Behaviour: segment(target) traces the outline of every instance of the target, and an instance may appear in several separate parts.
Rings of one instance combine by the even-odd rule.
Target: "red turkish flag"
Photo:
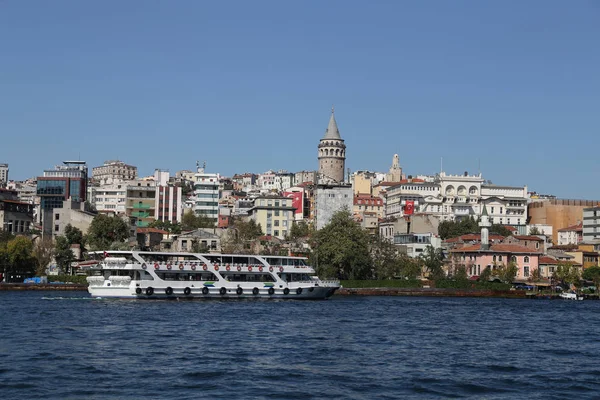
[[[414,212],[414,201],[410,200],[412,201],[406,201],[406,204],[404,208],[404,214],[407,215],[412,215]]]

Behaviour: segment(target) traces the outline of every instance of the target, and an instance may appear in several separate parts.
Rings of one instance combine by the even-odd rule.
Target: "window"
[[[279,236],[279,230],[274,230],[274,236]]]
[[[279,216],[280,214],[280,210],[275,210],[274,213],[275,216]]]
[[[55,230],[54,228],[55,232],[57,232],[59,231],[59,225],[55,225]]]
[[[524,277],[528,277],[530,276],[529,271],[530,273],[529,268],[529,266],[524,266],[523,273]]]
[[[530,262],[530,258],[527,256],[524,257],[524,262],[527,263],[529,263]]]
[[[59,220],[60,218],[60,214],[56,213],[58,214],[55,214],[55,220]],[[595,231],[595,228],[594,229]]]
[[[279,220],[275,220],[274,222],[274,226],[277,227],[279,226]]]

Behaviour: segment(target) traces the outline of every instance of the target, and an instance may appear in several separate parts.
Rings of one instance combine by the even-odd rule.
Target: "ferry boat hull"
[[[303,264],[305,259],[298,257],[283,257],[224,255],[208,255],[184,253],[128,252],[103,252],[94,270],[95,275],[87,277],[89,295],[99,298],[160,299],[277,299],[315,300],[329,298],[340,286],[339,281],[322,280],[314,276],[314,269]],[[223,263],[219,260],[239,260],[248,258],[256,264],[236,263]],[[272,265],[267,261],[277,260],[287,265]]]

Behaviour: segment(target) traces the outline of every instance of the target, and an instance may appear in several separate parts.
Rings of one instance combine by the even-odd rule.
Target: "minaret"
[[[489,250],[490,246],[489,241],[489,232],[488,228],[491,226],[488,215],[487,210],[484,203],[482,214],[480,218],[479,225],[481,228],[481,250]]]
[[[318,180],[319,183],[344,183],[344,177],[346,152],[346,146],[341,138],[334,114],[334,108],[332,107],[330,120],[324,136],[320,141],[318,148],[319,173]]]

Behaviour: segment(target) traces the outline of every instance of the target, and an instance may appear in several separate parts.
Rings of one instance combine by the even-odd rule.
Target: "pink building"
[[[475,276],[479,276],[486,267],[490,267],[492,271],[499,265],[505,265],[511,262],[515,263],[518,268],[516,280],[525,280],[529,278],[535,269],[537,271],[539,264],[539,258],[543,253],[515,244],[492,244],[489,249],[482,249],[482,245],[476,244],[454,249],[450,251],[452,255],[451,259],[452,267],[465,266],[469,277]]]

